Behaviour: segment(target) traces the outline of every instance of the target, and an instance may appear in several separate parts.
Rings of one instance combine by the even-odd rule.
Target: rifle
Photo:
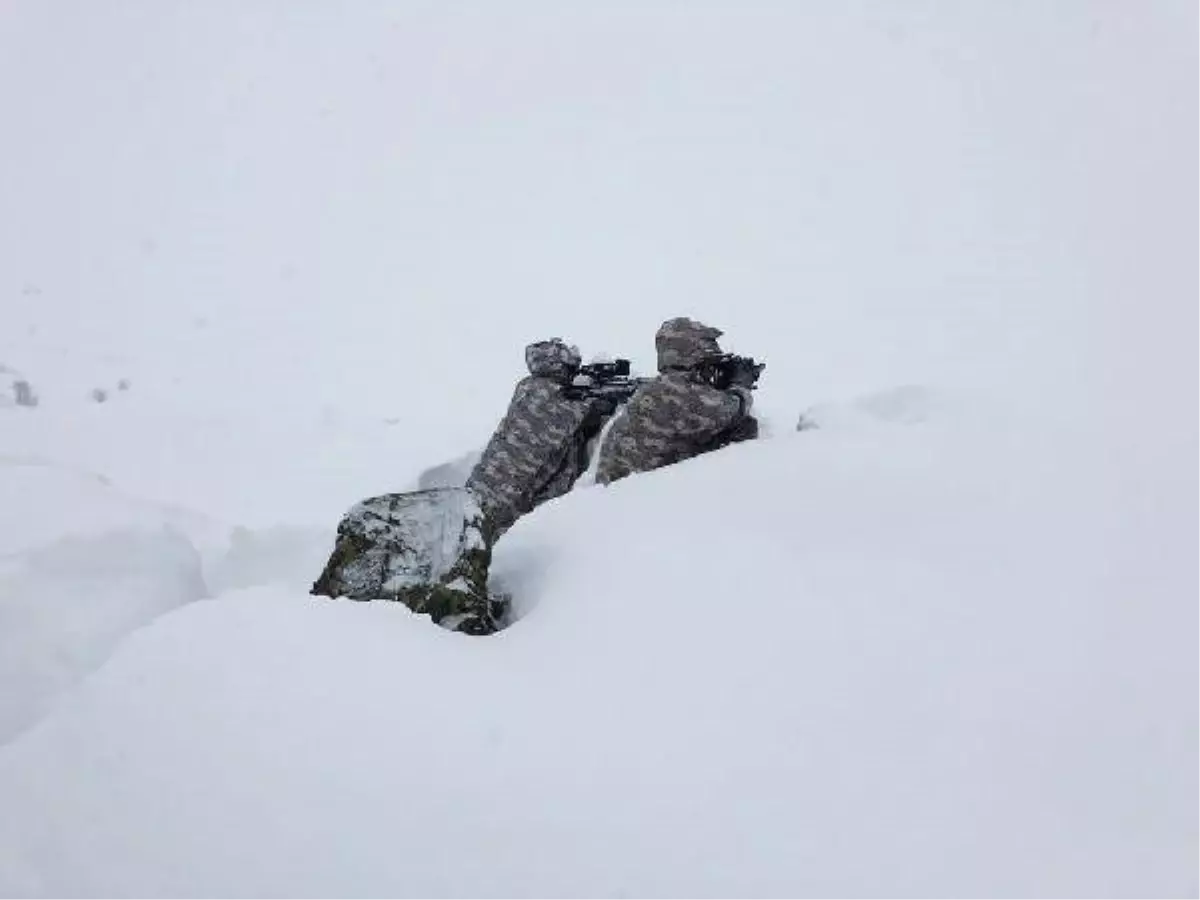
[[[705,359],[695,368],[701,381],[713,387],[723,390],[735,385],[745,386],[752,390],[756,389],[758,380],[766,364],[757,362],[753,358],[727,353]]]
[[[581,366],[572,384],[562,387],[562,395],[571,400],[592,399],[600,399],[612,401],[618,404],[627,401],[642,383],[649,379],[630,376],[630,361],[626,359],[619,359],[609,362],[599,362]]]

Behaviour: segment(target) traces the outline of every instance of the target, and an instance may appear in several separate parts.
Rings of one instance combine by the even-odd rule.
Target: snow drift
[[[1195,889],[1196,728],[1172,712],[1194,707],[1194,600],[1187,593],[1186,542],[1156,546],[1157,568],[1147,570],[1146,527],[1184,524],[1188,506],[1145,473],[1149,496],[1120,482],[1097,454],[1045,438],[997,439],[993,418],[986,429],[966,422],[812,431],[738,447],[609,487],[580,489],[525,518],[497,547],[494,577],[518,597],[520,622],[488,640],[447,633],[395,604],[322,601],[276,587],[238,591],[187,608],[140,632],[50,718],[0,753],[0,791],[6,798],[0,885],[6,894],[689,895],[1180,895]]]

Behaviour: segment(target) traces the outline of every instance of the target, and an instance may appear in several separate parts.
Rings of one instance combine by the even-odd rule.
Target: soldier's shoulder
[[[674,398],[681,398],[708,389],[705,385],[698,382],[686,372],[668,372],[660,375],[644,384],[640,390],[647,396],[656,400],[668,401]]]
[[[672,371],[659,374],[644,381],[640,387],[642,391],[660,392],[675,389],[683,385],[687,378],[687,373]]]
[[[725,414],[728,410],[740,406],[739,401],[735,394],[702,382],[687,372],[670,372],[658,377],[652,390],[648,393],[647,404],[656,407],[671,407],[690,412],[718,413]]]
[[[529,375],[521,379],[517,384],[514,390],[514,399],[518,398],[544,400],[561,396],[562,385],[555,380],[539,376]]]

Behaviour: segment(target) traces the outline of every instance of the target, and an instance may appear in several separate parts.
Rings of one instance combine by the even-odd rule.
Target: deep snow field
[[[1196,7],[1186,3],[507,4],[73,3],[25,0],[0,8],[0,566],[0,896],[1197,896],[1198,826]],[[492,582],[514,596],[516,624],[486,640],[445,632],[397,605],[310,598],[341,512],[360,498],[456,475],[501,417],[528,341],[558,335],[652,371],[654,328],[676,314],[724,327],[727,347],[768,362],[756,400],[764,439],[601,488],[588,480],[520,522],[496,547]]]

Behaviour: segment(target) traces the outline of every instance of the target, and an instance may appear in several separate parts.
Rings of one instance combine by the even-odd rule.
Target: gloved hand
[[[752,388],[756,382],[758,374],[752,366],[737,366],[732,373],[731,381],[731,385],[736,386],[744,387],[748,389]]]
[[[741,411],[743,415],[748,415],[753,407],[753,393],[748,387],[738,384],[736,384],[730,388],[731,392],[738,396],[741,402]]]

